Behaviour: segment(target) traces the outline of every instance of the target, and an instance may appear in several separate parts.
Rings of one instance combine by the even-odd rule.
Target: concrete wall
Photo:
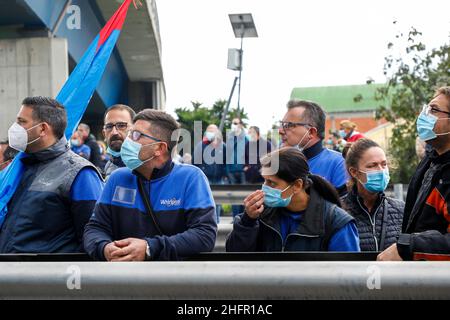
[[[68,62],[67,43],[66,39],[60,38],[25,38],[21,39],[16,39],[0,40],[0,139],[6,138],[8,128],[14,120],[24,98],[28,96],[38,96],[36,95],[55,97],[63,85],[68,76]]]

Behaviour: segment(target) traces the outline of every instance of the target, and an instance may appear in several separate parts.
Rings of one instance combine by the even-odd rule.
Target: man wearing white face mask
[[[405,206],[402,231],[398,241],[379,255],[378,260],[385,261],[393,261],[418,259],[433,260],[450,260],[450,120],[450,87],[446,86],[437,90],[432,100],[424,107],[417,120],[417,129],[419,137],[433,148],[433,152],[428,152],[420,163],[410,182]]]
[[[322,108],[314,102],[297,100],[290,100],[287,105],[288,110],[280,124],[279,132],[282,142],[282,146],[296,147],[303,152],[307,159],[312,173],[323,177],[335,187],[341,197],[347,193],[346,184],[348,178],[345,167],[344,159],[340,153],[323,147],[322,141],[325,137],[325,125],[326,115]]]
[[[18,188],[8,204],[6,218],[0,222],[0,253],[70,253],[83,251],[82,240],[83,231],[103,187],[103,183],[97,170],[90,162],[82,158],[71,151],[64,135],[67,123],[66,111],[63,106],[53,99],[44,97],[31,97],[25,99],[17,116],[17,122],[12,125],[8,133],[10,146],[15,149],[27,153],[19,161],[23,162],[25,169]]]
[[[179,260],[203,252],[212,251],[215,244],[217,225],[215,219],[215,205],[207,179],[200,169],[191,165],[172,163],[171,153],[178,140],[178,123],[167,113],[155,110],[145,109],[136,115],[133,121],[134,125],[121,147],[121,157],[127,168],[121,168],[114,171],[107,181],[104,191],[85,230],[84,243],[86,251],[94,260],[121,261],[167,260]]]

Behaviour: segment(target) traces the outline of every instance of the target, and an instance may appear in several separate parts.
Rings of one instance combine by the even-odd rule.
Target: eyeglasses
[[[444,111],[437,108],[433,106],[429,105],[424,105],[422,109],[426,116],[427,115],[438,113],[443,113],[449,116],[450,116],[450,112]]]
[[[162,142],[162,140],[156,138],[149,135],[148,135],[136,130],[131,130],[129,134],[130,138],[134,141],[138,141],[141,137],[142,136],[149,138],[158,142]]]
[[[284,130],[286,130],[294,128],[297,126],[311,126],[310,124],[298,122],[297,122],[279,121],[280,127]]]
[[[128,127],[128,123],[126,122],[118,122],[116,123],[109,123],[105,125],[104,126],[104,130],[108,132],[112,131],[115,126],[118,131],[125,131]]]

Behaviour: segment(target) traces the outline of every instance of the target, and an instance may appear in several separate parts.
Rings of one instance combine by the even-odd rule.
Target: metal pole
[[[60,14],[55,25],[51,31],[50,37],[52,37],[53,38],[58,30],[61,23],[66,13],[68,7],[71,5],[72,1],[73,0],[67,0],[65,4],[63,9]]]
[[[239,50],[240,59],[239,78],[238,97],[237,110],[239,114],[240,111],[240,101],[241,83],[242,76],[243,60],[243,40],[244,28],[242,25],[241,41],[240,52]]]
[[[223,130],[225,121],[229,108],[236,85],[238,78],[239,77],[235,77],[230,94],[225,108],[223,111],[223,112],[219,128],[219,131],[222,132]]]
[[[136,299],[302,299],[450,299],[450,263],[444,262],[298,262],[294,261],[280,262],[270,261],[236,262],[157,262],[123,263],[84,262],[34,263],[25,262],[15,263],[0,263],[0,299],[29,299],[111,299],[115,298]]]
[[[403,195],[403,184],[394,184],[394,190],[395,198],[403,201],[404,200]]]

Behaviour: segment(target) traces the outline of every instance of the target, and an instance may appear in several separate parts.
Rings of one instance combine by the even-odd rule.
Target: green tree
[[[415,143],[417,135],[416,126],[416,119],[421,110],[422,106],[432,98],[435,88],[450,84],[450,49],[448,43],[429,51],[420,40],[422,33],[412,27],[407,35],[401,34],[396,35],[396,41],[387,44],[392,53],[385,58],[384,73],[388,80],[386,86],[376,89],[375,98],[380,104],[376,114],[377,119],[385,118],[395,125],[390,143],[390,154],[396,164],[392,179],[394,183],[408,183],[418,164],[418,159],[415,152]],[[399,56],[395,56],[394,52],[400,52]]]
[[[213,124],[219,126],[223,112],[227,102],[226,100],[218,100],[210,107],[205,107],[201,102],[192,102],[190,107],[179,108],[174,109],[181,127],[189,131],[191,135],[191,145],[194,146],[194,122],[199,120],[202,124],[202,130],[205,131],[208,125]],[[248,119],[247,113],[243,112],[241,108],[239,113],[235,107],[229,110],[225,120],[224,130],[222,134],[225,136],[226,130],[230,128],[232,119],[236,117],[240,117],[244,121]]]

